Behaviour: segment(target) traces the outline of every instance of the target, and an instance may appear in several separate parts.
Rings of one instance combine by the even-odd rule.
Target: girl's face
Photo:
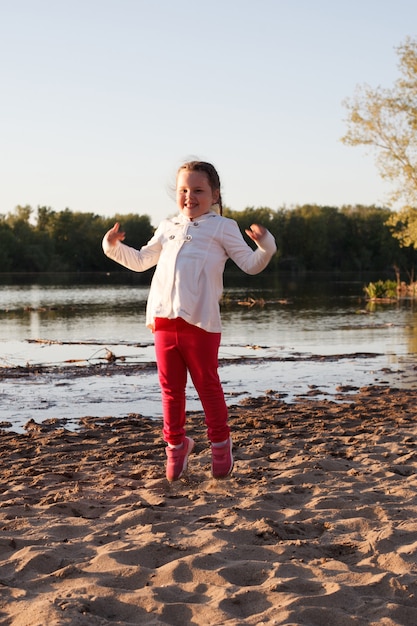
[[[195,171],[180,170],[177,177],[176,196],[177,205],[181,212],[187,217],[191,219],[196,218],[210,211],[212,205],[218,201],[219,195],[219,190],[212,190],[210,186],[208,178],[205,172]]]

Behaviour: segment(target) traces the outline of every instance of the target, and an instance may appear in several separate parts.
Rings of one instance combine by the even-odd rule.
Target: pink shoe
[[[166,447],[167,462],[166,469],[166,474],[167,480],[171,482],[179,479],[187,468],[188,460],[188,456],[191,452],[194,446],[194,442],[190,437],[185,437],[182,447],[178,448],[174,448]]]
[[[233,469],[234,462],[232,452],[232,440],[230,437],[227,442],[222,447],[216,447],[212,444],[211,448],[212,454],[212,476],[217,479],[226,477],[230,475]]]

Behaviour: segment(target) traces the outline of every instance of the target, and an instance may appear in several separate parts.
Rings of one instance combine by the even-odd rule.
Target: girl
[[[223,287],[223,272],[226,261],[229,257],[247,274],[257,274],[265,268],[276,250],[274,236],[262,226],[255,224],[245,231],[257,246],[256,251],[247,245],[235,221],[222,217],[222,204],[219,175],[212,164],[201,161],[190,161],[179,167],[176,182],[176,199],[179,215],[162,221],[149,242],[138,251],[122,243],[125,237],[117,222],[103,238],[103,250],[108,257],[134,271],[144,271],[156,265],[147,303],[146,324],[154,333],[158,376],[162,392],[163,430],[167,456],[166,475],[169,482],[179,479],[187,468],[188,458],[194,446],[193,440],[186,436],[185,390],[188,371],[203,407],[212,456],[212,474],[214,478],[226,478],[233,470],[232,442],[228,422],[228,412],[218,373],[218,353],[221,335],[221,326],[219,302]]]

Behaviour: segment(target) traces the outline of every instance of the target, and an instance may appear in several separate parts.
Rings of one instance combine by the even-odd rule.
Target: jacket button
[[[192,240],[192,236],[190,235],[188,235],[184,238],[188,241],[191,241]]]
[[[171,240],[175,239],[175,235],[171,234],[169,237],[170,241]]]

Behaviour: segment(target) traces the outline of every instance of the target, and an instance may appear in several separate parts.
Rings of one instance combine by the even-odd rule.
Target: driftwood
[[[249,309],[256,305],[262,307],[268,304],[287,304],[290,302],[286,299],[270,300],[265,300],[264,298],[260,298],[256,299],[252,297],[247,297],[246,299],[237,301],[237,304],[241,306],[247,306]]]

